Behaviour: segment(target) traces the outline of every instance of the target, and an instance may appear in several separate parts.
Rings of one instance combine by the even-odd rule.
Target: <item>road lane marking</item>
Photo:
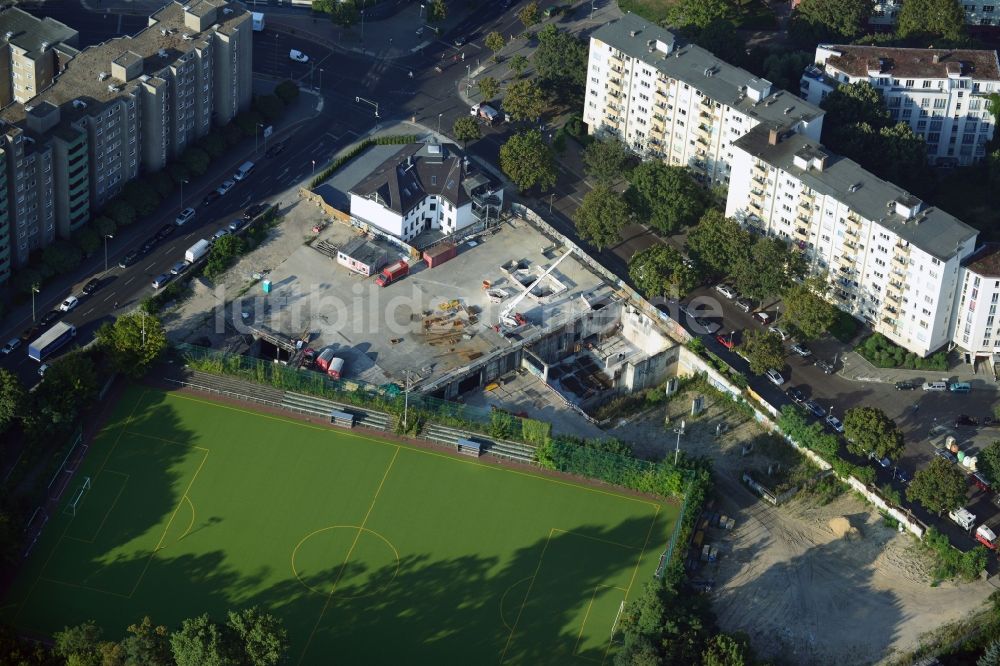
[[[126,286],[134,280],[134,276],[127,279],[124,283]]]

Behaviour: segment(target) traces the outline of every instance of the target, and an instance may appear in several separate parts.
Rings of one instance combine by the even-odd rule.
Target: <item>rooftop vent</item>
[[[120,91],[120,89],[117,85],[113,84],[109,84],[107,88],[109,92],[115,93]]]
[[[84,109],[88,107],[87,103],[83,101],[75,98],[72,102],[73,107],[77,109]]]
[[[786,115],[790,114],[794,109],[796,107],[792,106],[788,106],[790,107],[785,108],[783,113]]]
[[[184,35],[183,33],[182,39],[188,41],[193,40],[193,36],[189,34],[185,33]]]
[[[157,55],[161,58],[167,58],[168,54],[166,50],[162,49],[158,50]]]
[[[168,30],[165,28],[164,28],[160,30],[160,34],[164,36],[165,36],[168,34]]]
[[[631,30],[630,32],[630,36],[634,38],[635,37],[639,34],[639,31],[637,30]]]
[[[50,43],[47,41],[42,41],[40,44],[40,49],[43,51],[47,49],[49,47]]]
[[[223,14],[227,15],[233,13],[233,9],[228,7],[224,7],[226,8],[223,8]]]
[[[853,193],[857,191],[862,187],[862,183],[860,182],[856,182],[849,187],[849,192]]]
[[[7,31],[5,34],[5,39],[9,41],[9,40],[14,34],[14,32],[12,31]]]
[[[107,72],[100,72],[98,76],[99,80],[99,81],[103,81],[109,78],[110,74]]]
[[[145,82],[149,80],[150,79],[149,75],[144,74],[139,77],[141,81]]]

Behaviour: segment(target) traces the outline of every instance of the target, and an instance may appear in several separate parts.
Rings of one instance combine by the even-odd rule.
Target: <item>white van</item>
[[[242,164],[233,175],[233,178],[237,181],[241,181],[248,177],[255,168],[255,164],[251,161],[247,161]]]
[[[922,389],[925,391],[946,391],[948,388],[948,383],[945,381],[938,381],[936,382],[930,382],[922,384]]]
[[[957,524],[964,528],[962,529],[970,530],[973,526],[977,517],[965,508],[960,508],[949,512],[949,517]]]

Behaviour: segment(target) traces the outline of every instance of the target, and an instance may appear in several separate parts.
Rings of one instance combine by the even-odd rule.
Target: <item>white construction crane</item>
[[[547,276],[558,266],[560,262],[571,254],[572,250],[570,249],[549,266],[536,280],[529,285],[509,303],[501,311],[499,320],[500,326],[509,329],[516,328],[522,324],[515,317],[515,310],[518,305],[525,297],[541,280]]]

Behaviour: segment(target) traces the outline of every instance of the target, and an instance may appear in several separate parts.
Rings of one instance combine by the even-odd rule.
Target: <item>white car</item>
[[[210,242],[214,244],[218,240],[230,234],[226,229],[220,229],[211,236]]]
[[[229,192],[235,185],[235,181],[231,180],[225,180],[216,190],[219,195],[223,196]]]
[[[38,375],[40,376],[44,376],[50,365],[46,364],[42,364],[38,369]]]
[[[181,226],[193,219],[196,213],[194,209],[189,207],[182,210],[176,218],[175,222],[177,226]]]
[[[789,334],[783,329],[777,326],[772,326],[768,327],[768,331],[775,334],[779,336],[782,341],[789,339]]]
[[[76,296],[70,296],[62,302],[59,307],[59,310],[63,312],[68,312],[74,309],[78,305],[79,301]]]
[[[0,350],[4,355],[10,354],[14,349],[18,348],[21,344],[21,340],[18,338],[11,338]]]
[[[841,421],[833,415],[826,416],[825,422],[834,430],[839,433],[844,433],[844,427]]]
[[[289,58],[294,61],[302,63],[308,62],[309,58],[307,55],[300,51],[293,49],[289,51]]]
[[[733,299],[737,298],[738,294],[734,288],[728,285],[724,284],[719,284],[714,289],[724,296],[729,299]]]
[[[785,380],[781,374],[777,370],[773,369],[769,369],[765,373],[768,379],[777,386],[779,387],[785,383]]]

